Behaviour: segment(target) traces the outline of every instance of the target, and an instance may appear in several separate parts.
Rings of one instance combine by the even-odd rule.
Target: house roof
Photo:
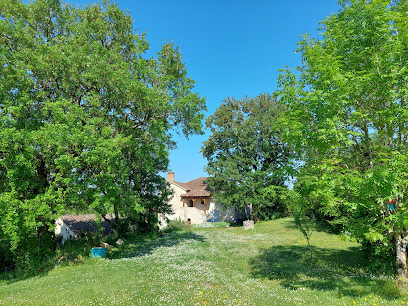
[[[63,215],[60,217],[69,229],[76,235],[82,233],[95,232],[97,231],[96,220],[96,215],[92,214],[82,214],[80,215]],[[100,221],[103,229],[102,234],[109,234],[113,232],[113,229],[110,223],[104,219]],[[104,217],[109,220],[113,218],[109,213]]]
[[[174,181],[171,183],[173,183],[179,187],[187,191],[190,190],[189,186],[185,183],[183,183]]]
[[[198,178],[182,184],[183,184],[188,188],[182,188],[186,190],[186,194],[181,194],[181,197],[207,197],[211,195],[211,190],[208,185],[205,181],[208,177],[200,177]]]

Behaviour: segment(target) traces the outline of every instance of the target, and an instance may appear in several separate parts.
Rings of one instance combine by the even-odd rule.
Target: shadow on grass
[[[35,277],[40,278],[48,275],[48,273],[53,267],[53,263],[54,261],[48,258],[45,258],[43,263],[42,263],[41,267],[31,270],[26,270],[22,271],[15,269],[9,272],[4,272],[0,273],[0,283],[12,284],[13,283],[33,278]]]
[[[337,291],[339,297],[344,296],[358,297],[373,294],[379,295],[385,299],[392,299],[400,297],[402,293],[399,288],[392,279],[371,278],[364,269],[365,263],[362,252],[359,248],[352,247],[347,250],[341,250],[313,247],[313,252],[314,260],[311,264],[309,250],[307,246],[275,246],[264,250],[260,255],[251,259],[249,263],[251,267],[253,277],[260,278],[266,278],[278,281],[283,287],[294,290],[301,288],[307,288],[312,290],[333,291]]]
[[[137,238],[130,239],[123,245],[110,251],[108,258],[113,259],[139,257],[151,254],[156,248],[161,247],[171,247],[181,243],[185,241],[192,240],[202,242],[206,241],[204,237],[195,233],[188,231],[176,231],[167,234],[162,237],[151,237],[145,236]]]
[[[9,284],[36,277],[40,278],[48,275],[48,272],[56,266],[73,266],[82,264],[89,260],[92,247],[99,245],[100,241],[97,239],[92,239],[88,240],[83,238],[76,240],[69,240],[63,245],[58,248],[56,256],[45,258],[41,268],[25,273],[21,271],[14,270],[9,273],[0,273],[0,281]],[[158,237],[157,234],[133,234],[125,239],[123,245],[117,246],[108,252],[107,258],[114,259],[136,257],[151,254],[157,247],[171,247],[188,240],[193,240],[201,242],[205,241],[204,237],[189,231],[175,231],[167,233],[162,237]],[[110,241],[111,245],[115,243]]]
[[[40,278],[48,275],[48,272],[52,270],[57,266],[70,266],[82,264],[86,259],[90,257],[91,247],[99,245],[101,237],[96,237],[93,235],[89,235],[89,237],[82,237],[78,239],[70,239],[63,245],[59,243],[57,244],[55,252],[51,255],[40,258],[41,262],[42,263],[32,264],[24,269],[15,269],[7,273],[0,273],[0,281],[4,281],[8,284],[28,279],[35,277]]]

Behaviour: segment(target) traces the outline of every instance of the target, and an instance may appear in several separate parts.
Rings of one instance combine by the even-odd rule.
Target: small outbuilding
[[[82,234],[91,233],[96,233],[98,229],[96,214],[88,214],[74,215],[63,215],[59,217],[56,221],[55,234],[61,237],[63,244],[67,240],[71,238],[75,238]],[[111,223],[108,221],[112,220],[113,216],[109,214],[107,214],[100,224],[102,228],[101,234],[105,235],[113,233],[113,229]]]

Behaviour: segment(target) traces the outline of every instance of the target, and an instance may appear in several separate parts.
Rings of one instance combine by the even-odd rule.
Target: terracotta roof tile
[[[190,190],[189,186],[185,183],[183,183],[174,181],[171,183],[173,183],[178,186],[187,191],[188,190]]]
[[[186,193],[181,195],[181,197],[207,197],[211,195],[211,190],[208,186],[208,184],[204,181],[208,178],[206,177],[200,177],[198,178],[185,183],[189,188],[190,189]]]
[[[92,214],[83,214],[79,215],[65,215],[61,216],[61,218],[68,228],[76,235],[81,233],[96,232],[97,229],[96,224],[96,215]],[[101,225],[103,229],[102,234],[109,234],[113,232],[113,228],[109,222],[103,219],[101,221]],[[108,220],[113,218],[109,214],[105,216]]]

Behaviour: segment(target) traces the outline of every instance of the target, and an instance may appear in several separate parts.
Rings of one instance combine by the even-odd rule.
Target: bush
[[[165,231],[170,232],[177,231],[181,231],[185,229],[186,227],[185,223],[180,220],[170,220],[167,225],[165,229]]]
[[[392,243],[379,241],[371,242],[366,240],[362,242],[363,251],[369,263],[368,269],[372,271],[380,271],[387,275],[391,275],[394,273],[395,265],[395,250]]]
[[[11,247],[7,240],[5,239],[1,239],[0,237],[0,273],[7,267],[12,265],[13,263],[13,259],[11,251],[10,252]],[[1,235],[1,231],[0,233]]]
[[[48,270],[52,265],[52,261],[56,253],[56,236],[48,234],[48,230],[44,230],[45,234],[41,235],[28,235],[22,239],[20,241],[18,245],[13,251],[13,257],[19,274],[25,275],[27,276],[42,273]]]
[[[255,221],[265,221],[278,219],[283,217],[288,214],[287,213],[287,207],[282,203],[277,202],[280,203],[274,206],[266,206],[259,207],[255,212],[254,210],[253,216]]]
[[[102,236],[98,233],[94,234],[88,233],[76,239],[71,239],[67,240],[64,244],[60,244],[57,249],[53,262],[54,265],[71,265],[78,264],[82,263],[85,259],[90,257],[91,249],[100,245],[100,244],[105,242],[113,246],[114,246],[119,236],[113,234],[111,235]]]

